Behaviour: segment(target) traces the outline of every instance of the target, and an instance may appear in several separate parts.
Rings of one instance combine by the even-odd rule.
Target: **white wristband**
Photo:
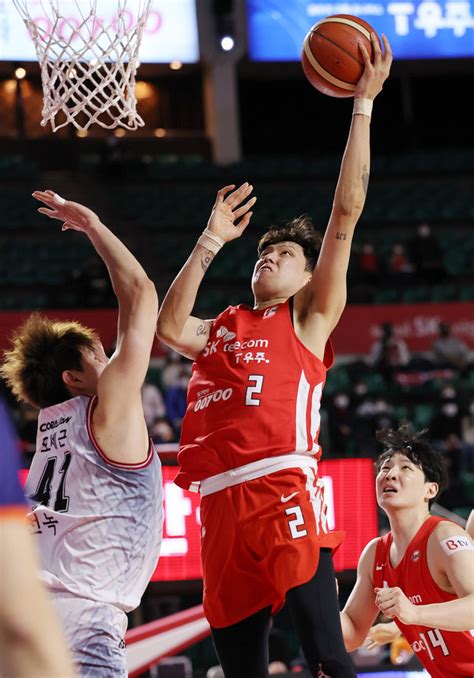
[[[359,114],[364,115],[370,118],[372,114],[373,100],[365,98],[359,98],[354,100],[353,115]]]
[[[202,234],[198,239],[197,243],[212,252],[214,255],[218,253],[225,243],[225,241],[217,235],[213,233],[206,227]]]

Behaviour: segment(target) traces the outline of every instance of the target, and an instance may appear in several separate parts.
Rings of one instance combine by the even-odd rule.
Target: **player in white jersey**
[[[119,310],[116,350],[109,360],[96,332],[75,322],[52,320],[40,314],[32,314],[13,336],[11,349],[6,352],[1,372],[15,396],[40,408],[36,451],[27,480],[26,491],[32,502],[31,523],[39,541],[42,560],[42,574],[57,608],[81,675],[93,678],[126,678],[127,673],[123,638],[127,624],[126,613],[137,607],[158,561],[162,534],[162,482],[160,462],[148,435],[141,399],[141,387],[147,371],[157,318],[158,300],[155,287],[137,260],[91,210],[77,203],[64,200],[50,190],[32,194],[47,206],[39,209],[41,213],[63,222],[63,230],[72,229],[84,232],[106,264],[118,302]]]

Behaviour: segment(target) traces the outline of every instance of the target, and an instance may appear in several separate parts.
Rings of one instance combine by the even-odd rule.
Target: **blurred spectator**
[[[437,238],[434,236],[428,223],[424,222],[418,225],[417,233],[411,242],[411,258],[414,264],[417,278],[421,281],[428,283],[435,283],[441,281],[445,278],[445,272],[441,247]]]
[[[362,246],[357,258],[358,267],[361,278],[364,282],[375,283],[378,281],[380,274],[380,267],[379,260],[371,243],[366,242]]]
[[[401,338],[394,336],[392,324],[387,322],[380,327],[382,331],[380,338],[374,342],[371,348],[369,356],[369,363],[379,371],[385,378],[387,382],[391,382],[396,371],[408,365],[410,358],[410,354],[406,342]]]
[[[178,436],[171,423],[167,417],[157,417],[152,423],[149,430],[151,438],[155,444],[173,443],[178,442]]]
[[[161,379],[163,386],[166,390],[170,387],[175,385],[179,382],[184,370],[188,376],[190,376],[192,363],[184,358],[178,353],[171,348],[167,348],[167,352],[161,373]]]
[[[146,423],[149,430],[157,418],[164,417],[166,414],[166,406],[161,392],[155,384],[149,381],[145,381],[141,388],[144,414]]]
[[[468,366],[470,361],[470,351],[467,345],[460,339],[451,334],[451,328],[447,322],[440,322],[438,328],[439,334],[438,338],[433,341],[432,346],[433,359],[439,367],[453,367],[461,371],[465,370]]]
[[[403,244],[401,243],[395,243],[392,248],[388,261],[388,266],[390,277],[399,281],[410,278],[414,271],[414,266],[409,260]]]
[[[430,434],[433,440],[438,446],[442,446],[448,437],[454,435],[460,442],[461,438],[461,413],[457,393],[452,385],[448,384],[443,387],[440,396],[439,411],[432,422],[430,430]]]
[[[354,451],[354,441],[353,432],[355,421],[355,413],[348,394],[344,392],[340,392],[335,394],[328,408],[328,421],[330,445],[330,453],[331,457],[350,456]]]
[[[474,473],[474,396],[468,404],[466,410],[463,414],[461,420],[461,428],[463,451],[463,468],[465,472]]]
[[[186,407],[187,387],[189,379],[188,371],[185,367],[181,366],[176,383],[168,387],[165,395],[166,409],[168,418],[171,422],[176,432],[180,431],[183,418],[186,411]]]

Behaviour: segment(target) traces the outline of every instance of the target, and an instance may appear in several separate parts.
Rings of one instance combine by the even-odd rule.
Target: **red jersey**
[[[432,515],[420,528],[410,543],[401,561],[396,567],[392,567],[390,560],[390,548],[393,536],[390,532],[378,540],[374,565],[373,579],[375,587],[399,587],[412,603],[422,605],[446,602],[457,599],[456,595],[444,591],[434,581],[429,570],[426,553],[428,538],[442,519]],[[442,630],[416,625],[406,625],[395,618],[396,623],[423,665],[433,678],[460,678],[474,675],[474,638],[470,631],[456,632]]]
[[[333,363],[332,345],[328,340],[323,362],[313,355],[297,337],[292,324],[292,304],[291,300],[262,310],[255,310],[243,305],[229,307],[214,320],[208,343],[194,362],[192,376],[188,386],[186,414],[183,421],[178,459],[180,469],[175,482],[183,488],[189,488],[192,483],[264,458],[288,454],[292,452],[320,457],[321,449],[318,443],[321,397],[326,378],[326,372]]]

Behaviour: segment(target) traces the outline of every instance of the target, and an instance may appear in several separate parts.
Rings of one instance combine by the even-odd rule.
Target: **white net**
[[[135,81],[140,43],[152,0],[128,0],[115,0],[113,12],[109,12],[111,2],[100,14],[97,10],[97,0],[12,0],[20,13],[33,40],[40,65],[44,99],[41,126],[51,125],[53,132],[71,123],[78,129],[85,130],[95,123],[107,129],[119,127],[134,130],[145,124],[136,109]]]

